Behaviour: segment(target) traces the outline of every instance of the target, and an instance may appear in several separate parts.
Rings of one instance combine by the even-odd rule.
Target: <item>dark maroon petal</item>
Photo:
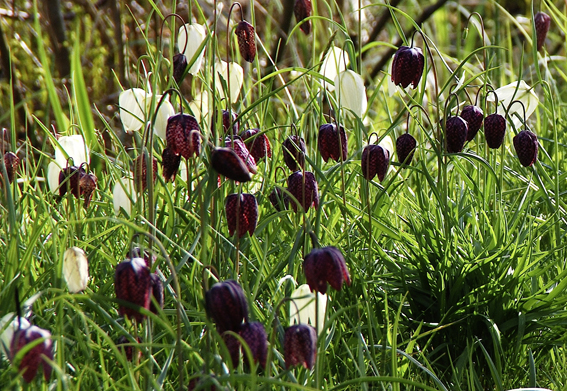
[[[9,181],[11,184],[14,180],[16,172],[19,166],[20,160],[17,155],[12,152],[6,152],[4,156],[4,162]],[[0,176],[1,174],[1,169],[0,171]]]
[[[311,290],[322,294],[326,294],[327,288],[327,271],[331,260],[329,254],[322,249],[314,249],[304,258],[303,267],[307,282]]]
[[[278,212],[288,208],[289,203],[289,199],[288,198],[284,193],[282,189],[278,187],[275,187],[269,195],[268,197],[270,201],[270,202]]]
[[[412,83],[413,88],[417,88],[418,85],[423,73],[424,65],[424,57],[421,49],[419,48],[413,48],[413,61],[415,65],[415,69],[413,78]]]
[[[59,178],[59,194],[62,198],[68,191],[72,193],[76,198],[80,198],[80,178],[85,174],[85,170],[81,167],[71,166],[67,167],[60,171]]]
[[[312,10],[312,5],[311,0],[296,0],[294,6],[294,12],[297,23],[299,23],[303,20],[311,16]],[[307,35],[309,35],[311,28],[311,21],[305,21],[300,25],[300,29]]]
[[[246,342],[252,354],[254,361],[264,367],[265,367],[267,356],[267,335],[263,325],[258,322],[252,322],[250,323],[244,323],[241,327],[239,334]],[[245,356],[244,350],[243,353]]]
[[[399,164],[405,164],[409,165],[411,163],[417,144],[417,142],[414,137],[409,134],[410,133],[405,133],[399,137],[396,141],[396,149],[398,157]]]
[[[225,147],[233,149],[239,157],[246,165],[251,174],[257,174],[257,168],[255,159],[247,148],[245,144],[240,137],[237,136],[232,138],[228,137],[225,140]]]
[[[164,305],[164,289],[162,281],[157,273],[150,274],[151,288],[151,297],[154,298],[160,308],[163,309]],[[155,307],[153,300],[150,300],[150,311],[156,314],[160,311]]]
[[[285,332],[284,337],[284,357],[287,370],[288,369],[293,366],[302,365],[308,369],[312,369],[316,360],[316,355],[317,335],[316,331],[311,325],[300,324],[289,327]]]
[[[324,161],[327,162],[330,158],[338,162],[346,160],[347,156],[347,137],[343,127],[341,125],[339,130],[337,129],[337,125],[333,123],[321,125],[319,129],[318,144],[319,150]]]
[[[265,134],[260,134],[260,129],[249,129],[240,134],[247,148],[254,159],[257,162],[265,158],[271,158],[272,154],[270,142],[268,138]]]
[[[252,63],[254,60],[256,54],[255,33],[254,27],[246,21],[243,20],[239,22],[235,31],[238,39],[239,48],[241,55],[245,61]]]
[[[467,141],[472,141],[476,135],[478,131],[482,125],[484,119],[484,115],[482,109],[476,106],[472,105],[467,105],[462,109],[460,117],[467,122],[468,129],[467,134]]]
[[[412,84],[413,88],[416,88],[422,76],[424,65],[424,57],[420,48],[410,48],[402,45],[395,54],[392,66],[392,73],[391,78],[395,85],[400,85],[404,88]]]
[[[173,76],[175,81],[179,84],[183,81],[183,77],[185,73],[188,63],[186,56],[182,53],[177,53],[173,58]]]
[[[519,133],[513,138],[513,143],[520,162],[524,167],[528,167],[533,165],[537,161],[538,153],[538,143],[537,136],[529,130],[524,130]]]
[[[445,131],[447,147],[447,152],[452,153],[456,153],[461,152],[463,148],[467,138],[468,130],[468,126],[466,121],[459,116],[449,117],[446,121],[446,131]]]
[[[121,262],[117,267],[115,273],[115,290],[117,298],[126,301],[149,310],[151,293],[151,282],[150,271],[146,264],[145,260],[141,258],[135,258]],[[146,317],[136,309],[119,305],[119,311],[121,315],[133,318],[140,323]]]
[[[258,207],[256,199],[252,194],[231,194],[226,197],[225,204],[225,209],[230,236],[234,235],[235,231],[238,231],[239,238],[245,235],[247,231],[251,236],[254,232],[257,224],[258,216]]]
[[[373,152],[376,146],[374,145],[367,145],[363,150],[361,160],[361,165],[363,177],[368,180],[372,180],[376,176],[377,158],[377,154]]]
[[[143,192],[147,187],[147,166],[146,159],[142,153],[134,161],[134,170],[133,168],[134,176],[134,182],[136,187],[139,192],[140,190],[140,185]],[[153,178],[154,184],[157,177],[157,158],[152,157],[153,174]]]
[[[25,353],[19,364],[18,368],[27,383],[32,382],[36,375],[41,364],[45,380],[49,380],[52,370],[51,366],[46,359],[53,360],[52,342],[50,338],[50,333],[36,326],[31,326],[24,329],[20,329],[15,332],[11,341],[10,354],[12,358],[16,356],[19,351],[29,344],[38,339],[45,339]]]
[[[380,145],[376,145],[372,152],[376,155],[376,174],[381,182],[383,181],[388,171],[389,167],[389,163],[390,155],[389,151],[385,148],[381,147]]]
[[[233,368],[237,368],[238,366],[240,355],[240,348],[241,350],[240,341],[236,337],[228,333],[224,333],[222,337],[226,345],[230,355],[232,366]]]
[[[333,246],[329,246],[323,248],[326,252],[330,254],[332,258],[333,267],[328,269],[327,275],[327,279],[330,285],[336,290],[341,290],[343,281],[350,286],[351,282],[349,273],[346,265],[346,261],[341,251],[337,248]]]
[[[543,12],[538,12],[534,18],[535,27],[537,40],[537,51],[541,50],[544,44],[548,31],[549,31],[551,19],[550,16]]]
[[[195,117],[185,114],[176,114],[176,115],[169,117],[166,129],[166,133],[167,147],[176,155],[180,155],[188,159],[194,156],[198,156],[200,153],[200,136],[198,142],[195,138],[195,134],[200,135],[200,127]]]
[[[171,181],[175,181],[176,176],[181,162],[181,155],[175,155],[170,148],[165,148],[162,153],[163,175],[165,182]]]
[[[222,110],[221,113],[222,113],[223,133],[231,135],[237,135],[239,132],[239,124],[238,117],[237,113],[230,111],[226,110]],[[212,119],[211,128],[213,131],[216,127],[217,114]],[[229,133],[229,128],[231,130]]]
[[[230,179],[240,182],[246,182],[252,179],[250,172],[243,160],[239,157],[233,149],[229,148],[215,148],[211,154],[211,165],[218,173],[225,176]]]
[[[292,135],[286,139],[283,143],[283,157],[285,163],[291,171],[296,171],[304,167],[305,159],[305,154],[306,150],[305,141],[300,136]]]
[[[499,148],[503,144],[506,128],[506,119],[501,115],[496,113],[487,116],[484,120],[484,126],[485,138],[487,143],[490,148],[495,149]]]
[[[305,172],[297,171],[288,177],[288,190],[296,199],[303,208],[305,212],[312,206],[317,209],[319,205],[318,185],[314,175],[310,172]],[[297,211],[297,202],[292,200],[291,204],[294,211]]]
[[[223,333],[226,331],[233,331],[238,332],[242,323],[248,321],[248,308],[246,298],[244,292],[238,283],[232,279],[227,281],[216,283],[205,295],[205,302],[207,314],[216,324],[219,333]]]

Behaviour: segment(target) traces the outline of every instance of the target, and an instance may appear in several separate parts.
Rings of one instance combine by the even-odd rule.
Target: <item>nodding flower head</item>
[[[288,369],[293,366],[302,365],[307,369],[311,369],[315,366],[316,358],[317,332],[312,326],[304,324],[300,324],[287,327],[284,336],[284,356],[286,368]]]
[[[166,132],[167,148],[169,148],[173,154],[180,155],[185,158],[188,159],[194,156],[197,157],[201,155],[201,135],[199,125],[195,117],[185,114],[177,114],[170,117],[167,122]]]
[[[245,163],[232,148],[215,148],[212,152],[210,161],[212,166],[218,173],[223,175],[230,179],[240,182],[247,182],[251,180],[252,176],[248,168]]]
[[[472,141],[476,135],[478,131],[482,125],[484,118],[484,114],[481,108],[474,105],[466,105],[462,110],[460,115],[467,123],[468,128],[467,135],[467,141]]]
[[[364,148],[361,159],[361,163],[362,173],[365,179],[372,180],[377,175],[380,181],[383,181],[388,171],[390,159],[390,154],[389,150],[380,145],[369,144]]]
[[[116,268],[114,280],[115,284],[115,291],[117,298],[126,301],[149,310],[151,294],[151,284],[150,269],[147,267],[146,262],[143,258],[132,258],[121,262]],[[145,316],[136,309],[127,306],[119,305],[119,313],[124,316],[135,319],[138,322],[142,322]]]
[[[12,152],[6,152],[3,158],[4,159],[4,163],[9,183],[13,182],[16,174],[16,172],[19,166],[20,160],[16,154]],[[2,173],[0,170],[0,177]]]
[[[422,76],[424,67],[424,57],[421,49],[415,47],[411,48],[406,46],[401,46],[395,54],[392,66],[392,73],[391,78],[395,85],[399,85],[404,88],[408,87],[411,83],[413,88],[417,87]]]
[[[244,60],[251,63],[253,62],[256,54],[255,31],[254,27],[250,23],[246,21],[242,20],[238,24],[235,30],[235,34],[237,35],[240,53]]]
[[[33,347],[31,350],[27,351],[21,360],[18,367],[23,376],[25,382],[30,383],[35,377],[41,364],[44,377],[48,381],[51,375],[52,368],[48,361],[53,360],[54,356],[52,347],[51,334],[49,331],[42,329],[36,326],[30,326],[18,330],[14,333],[11,344],[11,355],[12,359],[16,357],[17,353],[27,345],[41,338],[43,341]]]
[[[228,331],[239,332],[243,322],[248,322],[248,309],[246,297],[242,288],[235,280],[227,280],[214,284],[205,294],[205,305],[207,314],[216,324],[217,330],[221,333]]]
[[[316,291],[322,294],[326,294],[328,282],[335,290],[341,290],[344,282],[349,286],[351,282],[345,259],[340,250],[333,246],[329,246],[319,249],[313,249],[305,258],[303,265],[304,270],[308,284],[312,291]]]
[[[538,143],[537,136],[532,132],[528,130],[523,130],[516,135],[513,139],[513,144],[520,162],[524,167],[528,167],[533,165],[537,161],[538,151]]]
[[[398,157],[399,164],[405,164],[409,165],[411,163],[417,145],[417,141],[413,136],[408,133],[403,133],[396,141],[396,149]]]
[[[232,236],[236,231],[239,238],[243,236],[248,232],[252,236],[257,225],[258,215],[258,205],[255,197],[251,194],[233,194],[227,195],[225,203],[225,209],[230,236]]]
[[[447,152],[452,153],[456,153],[461,152],[467,139],[468,130],[468,126],[466,121],[459,116],[452,116],[446,119],[445,137],[446,137]],[[486,119],[485,124],[486,126]]]
[[[294,12],[297,23],[299,23],[310,16],[312,12],[312,5],[311,0],[296,0],[294,6]],[[311,30],[311,21],[308,20],[301,23],[300,28],[304,34],[309,35]]]
[[[306,171],[305,172],[297,171],[289,176],[288,181],[288,191],[294,196],[297,201],[291,200],[290,199],[293,210],[297,212],[298,208],[298,202],[305,212],[311,207],[318,208],[319,204],[318,184],[313,173]]]
[[[330,159],[338,162],[346,160],[348,152],[347,147],[348,140],[344,128],[333,123],[322,124],[319,129],[318,142],[319,150],[324,161],[326,162]]]
[[[283,158],[285,163],[291,171],[296,171],[304,167],[305,163],[305,157],[306,147],[304,139],[296,135],[292,135],[287,138],[283,143]]]
[[[271,144],[266,134],[261,133],[260,129],[255,128],[253,129],[249,129],[241,133],[241,137],[250,153],[257,163],[264,158],[272,158]]]

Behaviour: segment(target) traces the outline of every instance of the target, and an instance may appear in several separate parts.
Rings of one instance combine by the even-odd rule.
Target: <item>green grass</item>
[[[3,182],[0,203],[0,316],[16,310],[16,289],[32,323],[52,332],[55,355],[51,380],[38,377],[28,386],[7,358],[0,359],[0,389],[53,390],[185,390],[190,379],[200,377],[226,389],[499,390],[533,386],[567,390],[565,346],[567,318],[565,148],[567,67],[565,62],[566,4],[549,0],[540,5],[553,19],[545,49],[559,48],[552,55],[534,50],[530,9],[520,21],[494,1],[474,8],[446,4],[420,27],[434,60],[436,78],[424,75],[418,89],[389,96],[387,68],[372,81],[368,77],[378,57],[404,32],[408,45],[412,38],[407,32],[428,5],[401,1],[398,7],[362,3],[370,20],[389,10],[392,18],[376,42],[364,43],[365,61],[359,62],[359,28],[355,13],[333,1],[314,4],[313,29],[306,37],[293,21],[284,59],[277,69],[268,68],[284,5],[281,1],[248,3],[246,19],[256,25],[258,56],[250,66],[240,59],[235,38],[226,49],[226,3],[213,36],[212,7],[192,1],[193,20],[210,26],[202,72],[177,87],[172,77],[171,59],[176,52],[168,29],[176,33],[180,22],[169,18],[164,37],[158,40],[162,16],[177,6],[168,1],[162,9],[150,1],[143,16],[122,4],[121,17],[128,32],[126,65],[130,85],[119,86],[116,71],[105,66],[117,54],[102,42],[113,33],[109,19],[97,22],[79,5],[72,9],[77,15],[67,24],[72,75],[65,86],[57,76],[49,38],[41,21],[1,20],[20,84],[31,87],[24,103],[32,121],[28,130],[17,120],[9,82],[2,78],[0,104],[9,110],[0,113],[0,122],[10,134],[6,149],[17,151],[22,160],[16,184]],[[129,87],[148,88],[156,94],[180,87],[184,114],[190,111],[188,104],[199,92],[213,91],[213,62],[228,57],[244,67],[244,87],[233,110],[239,113],[241,130],[258,126],[270,139],[274,156],[258,164],[258,172],[250,183],[238,184],[224,178],[218,187],[217,174],[209,165],[211,145],[221,145],[222,126],[211,127],[210,118],[202,117],[203,153],[188,163],[190,180],[165,184],[161,175],[161,154],[166,142],[143,130],[132,136],[124,133],[118,115],[118,92]],[[486,82],[496,88],[521,78],[534,87],[541,104],[525,124],[539,137],[539,161],[531,168],[520,166],[511,139],[519,130],[509,124],[503,147],[489,151],[482,130],[461,154],[444,154],[442,122],[445,104],[454,116],[457,111],[450,92],[458,77],[466,83],[455,90],[462,104]],[[322,246],[334,245],[344,253],[353,283],[338,292],[330,288],[325,332],[319,340],[317,370],[285,369],[282,344],[293,284],[287,277],[304,284],[303,257],[313,248],[312,237]],[[269,335],[269,367],[231,366],[228,350],[204,309],[204,290],[215,282],[213,267],[219,280],[237,278],[247,295],[251,319],[262,323]],[[137,326],[119,316],[114,286],[114,270],[134,245],[150,246],[165,284],[165,309]],[[99,180],[91,206],[86,209],[71,195],[58,199],[43,180],[54,152],[48,133],[55,129],[62,135],[82,134],[91,150],[91,168]],[[283,164],[282,143],[290,134],[301,134],[307,145],[306,170],[313,172],[319,184],[320,206],[305,213],[277,212],[267,199],[274,186],[286,188],[289,171]],[[332,44],[349,50],[352,67],[367,79],[368,114],[363,122],[338,110],[334,94],[325,93],[319,61]],[[408,111],[412,111],[408,131],[419,141],[412,165],[401,168],[394,153],[385,181],[363,179],[360,165],[361,153],[369,139],[396,138],[404,132]],[[133,159],[145,150],[160,160],[158,180],[139,196],[130,215],[114,213],[112,192],[115,182],[131,170]],[[260,218],[254,236],[229,237],[224,208],[225,196],[239,191],[256,195]],[[343,163],[323,162],[317,147],[317,128],[328,121],[331,108],[348,132],[348,158]],[[73,245],[84,249],[89,259],[90,281],[84,293],[69,294],[62,274],[63,252]],[[478,28],[471,26],[463,38],[467,15],[474,10],[482,16],[490,43],[483,42]],[[116,341],[123,336],[142,353],[140,359],[130,363]],[[226,108],[226,102],[209,93],[209,107]],[[143,129],[148,129],[159,101],[153,100]],[[32,52],[26,53],[10,31],[16,31]],[[171,93],[170,100],[179,111],[181,97]],[[25,138],[30,131],[37,135],[38,145]],[[414,43],[428,53],[419,34]],[[369,32],[370,22],[360,25],[363,36]],[[425,64],[432,71],[431,56]]]

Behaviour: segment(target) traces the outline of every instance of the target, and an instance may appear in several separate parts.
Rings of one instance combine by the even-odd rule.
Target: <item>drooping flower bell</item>
[[[302,365],[307,369],[311,369],[314,367],[316,360],[317,346],[317,332],[314,327],[304,324],[297,325],[293,325],[286,329],[284,336],[284,355],[286,370],[293,366]]]
[[[319,249],[313,249],[305,258],[303,265],[304,270],[309,287],[314,291],[325,294],[327,290],[327,282],[336,290],[340,291],[344,282],[349,286],[351,282],[350,277],[343,254],[335,247],[329,246]]]
[[[538,12],[534,17],[534,21],[536,33],[537,43],[537,50],[540,51],[543,47],[548,31],[549,31],[551,19],[550,16],[543,12]]]
[[[122,91],[119,96],[119,116],[126,132],[132,132],[140,130],[145,123],[151,119],[151,115],[150,111],[153,97],[154,96],[148,86],[148,92],[139,88],[133,88]],[[166,97],[158,108],[155,117],[155,121],[153,124],[153,131],[160,138],[165,139],[166,133],[167,119],[175,113],[174,108]],[[160,101],[163,95],[155,95],[156,106]]]
[[[80,292],[86,289],[89,277],[88,260],[83,250],[77,247],[71,247],[65,251],[63,258],[63,274],[67,284],[70,293],[75,293]]]
[[[305,161],[305,156],[306,148],[304,139],[296,135],[290,135],[283,143],[283,157],[284,161],[288,168],[292,171],[296,171],[304,167]]]
[[[222,117],[223,130],[225,134],[233,135],[237,135],[239,133],[240,125],[238,120],[238,116],[237,112],[221,109]],[[215,115],[213,118],[211,128],[214,132],[217,115]]]
[[[233,149],[238,156],[246,165],[250,173],[255,174],[257,173],[257,169],[256,162],[254,158],[240,137],[236,136],[232,137],[227,137],[225,140],[225,147]]]
[[[178,53],[174,55],[173,60],[173,77],[177,84],[179,84],[183,81],[183,77],[185,73],[185,71],[188,65],[187,58],[183,53]]]
[[[335,92],[336,99],[340,106],[347,109],[358,117],[362,119],[367,109],[367,104],[366,89],[362,77],[357,73],[351,70],[345,70],[337,75],[334,81],[336,87]]]
[[[73,135],[71,136],[63,136],[59,137],[54,145],[55,152],[54,161],[50,162],[47,169],[47,179],[50,190],[55,194],[59,188],[59,177],[61,170],[65,168],[70,164],[79,167],[84,163],[90,164],[90,153],[89,149],[86,145],[84,139],[81,135]]]
[[[165,182],[171,181],[174,182],[181,162],[181,155],[177,155],[167,146],[162,153],[162,162],[163,168],[162,172]]]
[[[388,171],[390,159],[390,151],[382,146],[371,144],[365,147],[362,153],[361,162],[362,173],[364,178],[370,181],[377,175],[380,181],[383,181]]]
[[[258,322],[252,322],[248,323],[245,323],[241,326],[239,334],[244,340],[250,349],[254,362],[258,363],[264,368],[266,364],[267,354],[267,335],[263,325]],[[243,346],[242,350],[245,357],[246,355]]]
[[[150,270],[147,266],[144,258],[132,258],[121,262],[116,268],[114,280],[115,286],[115,291],[117,298],[149,310],[151,294],[152,289],[151,284]],[[142,322],[145,316],[136,309],[127,306],[119,305],[119,313],[124,316],[135,319],[138,322]]]
[[[331,92],[335,90],[334,82],[337,75],[346,70],[346,67],[349,63],[349,57],[347,52],[338,47],[332,46],[328,51],[323,61],[320,72],[324,77],[332,81],[333,81],[333,84],[329,83],[324,80],[322,82],[324,88]]]
[[[528,130],[523,130],[516,135],[513,139],[513,143],[519,160],[521,164],[525,167],[529,167],[533,165],[537,160],[538,154],[538,143],[537,136],[532,132]]]
[[[294,9],[294,13],[297,23],[299,23],[305,19],[311,16],[312,10],[312,5],[311,0],[295,0]],[[309,35],[311,30],[311,22],[312,21],[308,20],[301,23],[300,28],[304,34]]]
[[[306,171],[304,172],[300,171],[296,171],[288,177],[288,190],[295,199],[296,200],[290,200],[292,208],[296,213],[298,209],[298,204],[307,212],[310,207],[318,208],[319,204],[318,184],[313,173]]]
[[[413,136],[408,133],[403,133],[396,141],[396,150],[398,158],[399,163],[408,165],[411,163],[417,145],[417,141]]]
[[[248,22],[242,19],[238,24],[235,30],[235,34],[237,35],[240,53],[243,59],[248,62],[253,63],[256,54],[255,31],[254,27]]]
[[[227,196],[225,202],[225,209],[228,227],[229,229],[229,235],[232,236],[236,231],[239,238],[243,237],[247,232],[251,235],[253,235],[257,224],[258,216],[258,207],[256,199],[253,194],[238,194],[234,193]]]
[[[397,87],[399,85],[404,88],[412,84],[413,89],[417,87],[422,76],[424,65],[424,57],[421,49],[416,47],[401,46],[397,51],[394,56],[392,67],[392,72],[391,79]]]
[[[230,179],[240,182],[247,182],[251,180],[252,176],[244,161],[240,158],[234,150],[230,148],[214,148],[211,154],[210,163],[214,170]]]
[[[487,116],[484,120],[484,130],[485,138],[489,148],[495,149],[499,148],[502,144],[504,140],[506,128],[506,121],[504,117],[498,113],[494,113]]]
[[[81,176],[79,182],[80,193],[84,196],[84,208],[87,209],[92,199],[92,196],[97,186],[97,178],[92,172]]]
[[[468,129],[468,124],[462,117],[458,116],[452,116],[447,118],[445,126],[446,148],[448,153],[456,153],[461,152],[467,139]],[[486,119],[485,121],[485,130],[486,128]]]
[[[115,214],[118,215],[122,209],[129,216],[131,213],[132,202],[136,202],[137,198],[137,194],[135,190],[135,186],[132,177],[121,177],[115,184],[113,188],[113,203]]]
[[[237,63],[231,61],[228,65],[225,61],[221,61],[216,64],[216,79],[215,84],[217,92],[221,100],[227,98],[228,88],[230,88],[230,102],[235,103],[238,99],[243,85],[244,77],[244,72],[242,67]],[[230,81],[229,77],[228,73],[230,73]],[[224,87],[224,86],[226,86],[226,92]],[[227,69],[230,68],[230,71]]]
[[[482,125],[484,118],[484,114],[481,108],[475,105],[466,105],[462,110],[460,116],[463,119],[467,122],[468,129],[467,132],[467,137],[466,141],[472,141],[476,135]]]
[[[343,126],[338,126],[334,123],[320,125],[318,139],[318,147],[324,161],[326,162],[330,159],[340,162],[346,160],[348,152],[347,147],[348,142],[346,133]]]
[[[14,333],[10,348],[12,360],[16,357],[17,353],[30,343],[35,343],[36,340],[41,339],[42,341],[26,352],[19,363],[19,372],[21,372],[26,383],[31,383],[38,371],[40,364],[42,368],[45,380],[49,380],[51,375],[52,369],[51,365],[48,360],[53,361],[54,356],[52,346],[51,333],[34,325],[26,328],[21,328]]]
[[[239,332],[243,322],[248,322],[248,307],[246,297],[242,288],[235,280],[227,280],[214,284],[205,294],[205,305],[207,314],[216,324],[217,329],[220,334],[226,331],[230,331]]]
[[[147,174],[148,176],[146,159],[144,154],[140,154],[134,161],[134,182],[138,191],[144,191],[147,187]],[[155,183],[157,176],[157,159],[152,156],[152,174],[153,182]]]
[[[17,169],[18,169],[20,160],[16,154],[12,152],[6,152],[3,158],[5,167],[9,182],[12,183],[14,180]],[[0,169],[0,176],[2,175],[2,171]]]
[[[192,64],[187,73],[194,75],[199,72],[204,54],[205,48],[199,51],[199,47],[201,46],[207,35],[205,26],[197,24],[187,24],[180,27],[178,34],[178,45],[179,51],[185,55],[188,64]]]
[[[59,196],[62,197],[68,192],[72,194],[77,198],[79,198],[81,193],[80,186],[80,180],[86,173],[83,167],[70,166],[61,170],[59,174]]]
[[[166,132],[167,146],[173,154],[182,156],[187,159],[200,156],[201,152],[201,136],[199,124],[193,116],[185,114],[177,114],[168,118]]]
[[[264,158],[271,158],[272,154],[270,141],[265,133],[261,133],[260,129],[256,128],[252,129],[249,129],[242,132],[241,137],[250,153],[257,163]]]

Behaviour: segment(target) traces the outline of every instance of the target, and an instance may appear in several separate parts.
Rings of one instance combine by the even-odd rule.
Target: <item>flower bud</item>
[[[141,258],[134,258],[123,261],[119,264],[116,269],[114,278],[116,295],[118,299],[123,300],[144,308],[149,310],[151,291],[151,284],[150,271],[146,264],[145,260]],[[119,313],[124,316],[135,319],[138,322],[142,322],[145,316],[134,308],[119,305]]]
[[[225,209],[230,236],[237,232],[239,238],[245,235],[247,231],[251,235],[253,235],[257,224],[258,216],[258,207],[256,199],[252,194],[231,194],[226,197],[225,204]]]
[[[256,54],[255,33],[254,27],[246,21],[242,20],[238,24],[235,30],[238,40],[239,48],[242,58],[246,61],[252,63],[254,60]]]
[[[187,58],[183,53],[177,53],[173,58],[173,77],[177,84],[180,84],[183,80],[183,76],[188,65]]]
[[[228,280],[214,284],[205,294],[205,305],[207,314],[216,324],[217,329],[220,334],[226,331],[233,331],[238,332],[243,322],[248,322],[248,307],[246,298],[244,292],[238,282],[231,280]]]
[[[144,191],[147,187],[147,166],[146,159],[142,153],[134,161],[134,181],[137,191]],[[157,159],[152,156],[152,166],[153,171],[152,176],[154,183],[155,183],[157,176]]]
[[[401,85],[403,89],[412,84],[413,89],[417,87],[422,76],[424,65],[424,57],[420,48],[412,48],[404,46],[401,46],[395,54],[392,66],[392,73],[391,78],[395,85]]]
[[[316,350],[317,340],[317,332],[311,325],[300,324],[289,327],[285,332],[284,337],[284,355],[286,370],[293,366],[302,365],[307,369],[312,369],[315,365],[317,349]]]
[[[288,191],[295,197],[296,201],[291,200],[291,205],[294,211],[297,212],[298,204],[302,206],[306,213],[312,205],[316,210],[319,205],[318,185],[313,173],[309,172],[296,171],[296,172],[290,175],[288,179]]]
[[[63,258],[63,274],[68,286],[69,292],[74,293],[80,292],[86,289],[89,277],[88,260],[83,250],[77,247],[71,247],[65,251]]]
[[[45,380],[49,380],[52,371],[52,367],[47,360],[53,360],[54,356],[52,347],[51,334],[49,331],[40,328],[35,326],[20,329],[14,333],[11,345],[11,356],[13,360],[21,349],[39,339],[43,340],[26,352],[22,358],[18,367],[26,383],[31,383],[36,375],[40,365],[42,366],[44,376]]]
[[[537,41],[537,50],[540,51],[543,47],[548,31],[549,31],[551,19],[550,16],[543,12],[539,12],[535,15],[534,19]]]

